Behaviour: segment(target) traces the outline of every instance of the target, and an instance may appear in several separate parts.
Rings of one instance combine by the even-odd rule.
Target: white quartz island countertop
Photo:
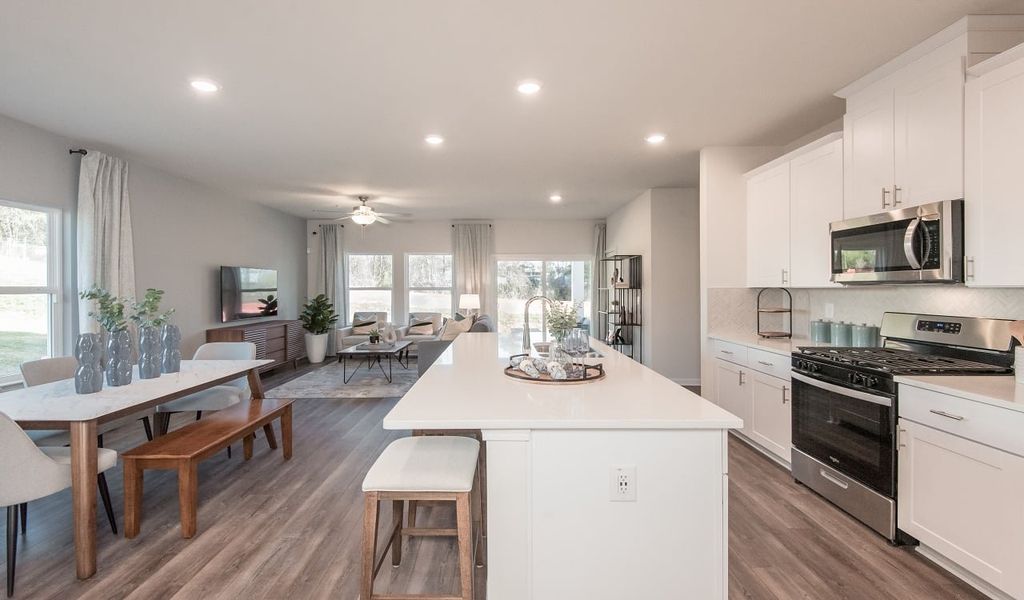
[[[502,373],[512,351],[500,349],[498,333],[474,333],[459,336],[384,419],[385,429],[430,429],[442,426],[452,429],[729,429],[743,427],[740,419],[639,363],[595,340],[590,342],[604,357],[596,360],[604,364],[605,379],[591,383],[569,384],[541,384],[515,380]]]

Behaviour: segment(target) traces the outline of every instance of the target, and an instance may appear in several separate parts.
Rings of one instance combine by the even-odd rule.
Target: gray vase
[[[162,328],[161,336],[162,346],[161,367],[162,373],[175,373],[180,371],[181,359],[182,357],[180,348],[181,340],[181,333],[178,326],[169,324],[165,324]]]
[[[154,325],[147,327],[141,327],[139,333],[139,375],[140,379],[150,379],[159,377],[161,373],[161,344],[160,329]]]
[[[108,332],[106,374],[106,384],[113,387],[131,384],[133,373],[133,367],[131,357],[131,339],[127,330],[120,330],[112,332]]]
[[[75,388],[77,394],[89,394],[101,391],[103,387],[103,369],[102,365],[103,351],[101,339],[98,334],[86,333],[78,336],[75,348],[75,355],[78,361],[78,366],[75,373]]]

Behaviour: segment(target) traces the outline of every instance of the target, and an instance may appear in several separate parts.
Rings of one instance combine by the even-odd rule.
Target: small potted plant
[[[381,343],[381,333],[379,329],[376,328],[369,331],[369,343],[375,345]]]
[[[132,380],[133,368],[131,357],[131,341],[128,333],[124,301],[114,296],[105,289],[94,287],[80,293],[82,299],[95,302],[95,310],[88,312],[89,316],[96,320],[107,335],[106,363],[105,370],[106,384],[113,387],[130,384]]]
[[[138,326],[139,336],[139,379],[149,379],[159,377],[162,371],[161,352],[161,329],[168,321],[174,309],[163,313],[159,310],[164,291],[152,288],[147,289],[142,302],[131,301],[132,314],[129,319]]]
[[[305,342],[309,363],[322,363],[325,357],[330,333],[338,319],[332,304],[326,295],[320,294],[304,305],[302,312],[299,316],[304,328],[307,332],[305,336]]]
[[[553,302],[548,309],[548,328],[557,343],[561,343],[578,324],[578,307],[570,303]]]

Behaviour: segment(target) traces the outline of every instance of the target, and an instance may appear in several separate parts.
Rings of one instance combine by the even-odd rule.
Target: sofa
[[[417,367],[419,376],[422,376],[426,371],[448,347],[452,342],[452,340],[426,340],[418,343],[418,350]],[[493,321],[489,315],[479,315],[467,333],[485,333],[495,331]]]
[[[354,333],[352,326],[337,328],[337,348],[347,348],[365,342],[369,341],[369,336],[365,334],[358,335]],[[353,316],[352,323],[373,320],[378,324],[378,329],[382,329],[388,322],[388,314],[385,312],[356,312]]]

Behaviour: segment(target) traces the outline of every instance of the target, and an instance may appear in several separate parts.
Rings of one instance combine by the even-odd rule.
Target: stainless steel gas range
[[[899,533],[896,510],[898,393],[895,377],[901,375],[954,375],[1005,374],[1011,371],[1013,342],[1007,320],[898,313],[885,313],[881,329],[884,344],[878,348],[802,347],[792,354],[792,470],[795,478],[896,544],[909,540]]]

